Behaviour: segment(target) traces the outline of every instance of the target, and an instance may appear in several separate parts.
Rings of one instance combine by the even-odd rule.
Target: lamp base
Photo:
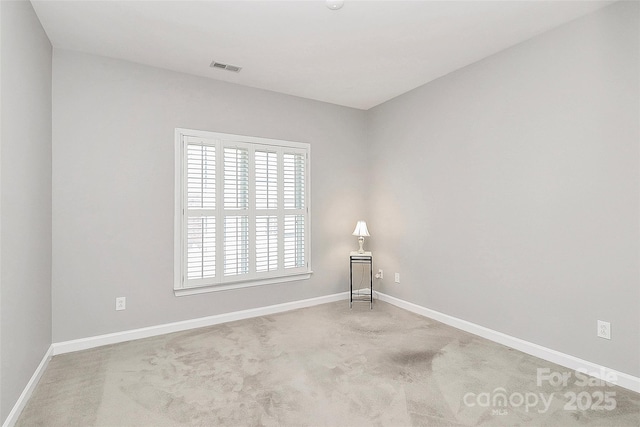
[[[359,249],[358,251],[361,255],[362,254],[365,252],[363,248],[364,238],[365,237],[360,236],[358,239],[359,245]]]

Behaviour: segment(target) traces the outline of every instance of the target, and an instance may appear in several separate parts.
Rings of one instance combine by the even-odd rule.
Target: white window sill
[[[312,271],[302,273],[288,276],[253,280],[245,282],[240,282],[207,286],[194,287],[190,288],[174,289],[175,296],[185,296],[213,292],[231,290],[266,285],[296,281],[309,279],[311,277]]]

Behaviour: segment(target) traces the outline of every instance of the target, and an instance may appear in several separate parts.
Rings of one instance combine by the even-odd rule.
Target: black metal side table
[[[356,251],[350,253],[350,309],[354,301],[370,302],[370,309],[372,309],[373,299],[373,277],[372,256],[372,252],[365,252],[361,253]],[[353,285],[353,268],[354,264],[358,264],[369,265],[370,276],[369,291],[369,295],[354,294]],[[361,298],[364,296],[369,298]]]

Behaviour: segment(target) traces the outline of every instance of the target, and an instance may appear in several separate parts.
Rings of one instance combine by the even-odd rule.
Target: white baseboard
[[[19,416],[26,405],[41,377],[45,371],[53,354],[53,348],[50,346],[20,396],[2,425],[2,427],[13,427],[17,421]]]
[[[67,341],[52,344],[53,355],[57,355],[67,353],[144,338],[219,324],[239,320],[267,315],[323,304],[348,299],[348,292],[335,294],[297,301],[216,315],[137,329]]]
[[[435,320],[448,325],[531,355],[574,370],[579,370],[599,379],[608,381],[632,391],[640,393],[640,378],[624,373],[548,348],[454,317],[391,296],[380,292],[376,292],[380,301],[384,301],[403,309]],[[616,378],[615,382],[610,380]]]

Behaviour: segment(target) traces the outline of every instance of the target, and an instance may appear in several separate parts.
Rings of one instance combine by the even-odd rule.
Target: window
[[[309,204],[309,144],[182,129],[176,129],[175,254],[175,268],[174,289],[177,295],[189,294],[308,278],[311,272],[309,255],[310,227]]]

